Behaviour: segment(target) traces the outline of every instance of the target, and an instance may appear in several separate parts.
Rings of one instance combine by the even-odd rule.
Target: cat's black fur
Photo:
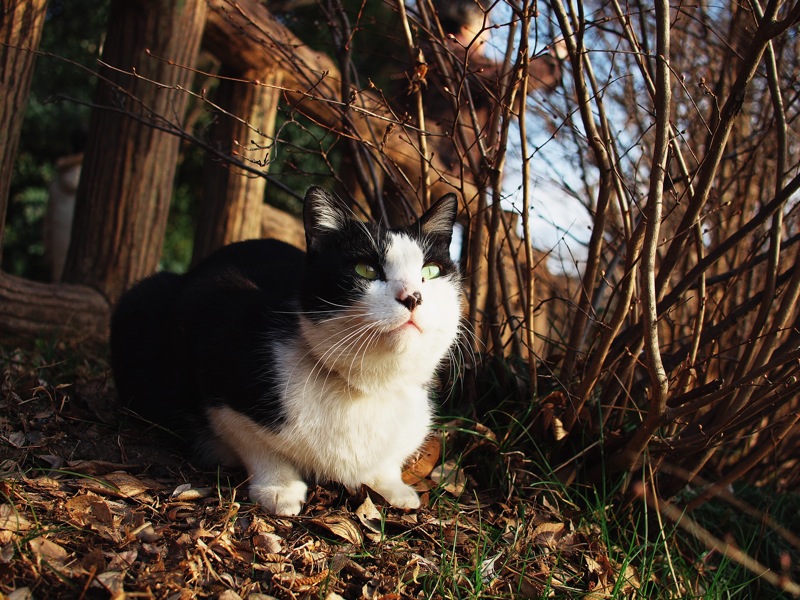
[[[263,336],[287,336],[295,329],[297,320],[294,290],[300,289],[305,263],[304,253],[293,246],[274,240],[250,240],[226,246],[210,256],[185,275],[163,272],[142,281],[122,297],[112,318],[111,357],[116,387],[125,406],[147,419],[163,424],[182,434],[189,434],[208,403],[224,401],[267,426],[279,426],[282,411],[268,370],[273,358]]]

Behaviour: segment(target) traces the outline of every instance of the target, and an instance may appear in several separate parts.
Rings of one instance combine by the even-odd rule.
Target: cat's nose
[[[418,305],[422,303],[422,297],[420,291],[415,291],[410,294],[403,290],[397,297],[397,301],[404,305],[409,311],[413,311]]]

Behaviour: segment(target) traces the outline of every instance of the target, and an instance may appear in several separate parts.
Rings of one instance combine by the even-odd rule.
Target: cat
[[[138,414],[160,423],[192,414],[199,415],[206,433],[199,435],[221,464],[244,464],[249,476],[249,498],[276,515],[298,515],[306,501],[307,480],[336,481],[353,490],[365,484],[396,508],[415,509],[421,504],[417,493],[400,478],[404,463],[428,437],[432,418],[430,391],[436,373],[459,336],[462,295],[460,273],[448,254],[459,202],[454,194],[445,195],[409,227],[390,229],[356,219],[345,205],[314,186],[305,193],[304,214],[307,253],[276,240],[250,240],[221,248],[184,275],[162,272],[140,282],[123,295],[111,320],[111,361],[120,400]]]

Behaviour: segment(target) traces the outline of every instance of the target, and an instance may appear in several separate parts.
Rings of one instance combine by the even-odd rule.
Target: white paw
[[[299,514],[306,499],[307,485],[301,481],[293,481],[284,486],[274,485],[266,485],[252,484],[249,489],[250,499],[261,505],[264,510],[272,514],[282,516],[293,516]]]
[[[420,507],[420,501],[417,492],[411,487],[400,482],[391,486],[381,487],[379,489],[373,488],[388,502],[394,507],[404,509],[415,509]]]

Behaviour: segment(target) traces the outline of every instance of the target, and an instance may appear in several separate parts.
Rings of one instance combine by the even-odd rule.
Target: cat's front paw
[[[420,500],[416,491],[411,487],[401,482],[397,482],[392,485],[382,485],[370,486],[384,498],[388,503],[397,508],[404,509],[416,509],[420,507]]]
[[[293,516],[299,514],[306,499],[307,485],[301,481],[294,481],[285,486],[252,484],[249,489],[250,499],[262,506],[264,510],[272,514],[282,516]]]

